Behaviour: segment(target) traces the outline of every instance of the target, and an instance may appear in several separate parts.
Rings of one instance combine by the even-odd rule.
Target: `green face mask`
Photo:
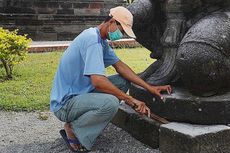
[[[113,32],[108,32],[109,38],[112,42],[113,41],[121,39],[123,36],[123,35],[119,29],[118,27],[117,30]]]

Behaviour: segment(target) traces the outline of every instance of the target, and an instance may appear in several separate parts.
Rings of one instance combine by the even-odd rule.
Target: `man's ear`
[[[115,19],[111,18],[113,19],[110,19],[108,23],[111,25],[112,24],[115,22]]]
[[[112,19],[108,20],[110,21],[104,22],[104,24],[107,28],[108,27],[112,24]]]

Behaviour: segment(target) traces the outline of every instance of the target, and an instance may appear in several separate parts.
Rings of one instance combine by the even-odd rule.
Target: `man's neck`
[[[98,26],[97,27],[99,30],[101,38],[105,40],[106,38],[107,40],[107,33],[106,28],[103,23]]]

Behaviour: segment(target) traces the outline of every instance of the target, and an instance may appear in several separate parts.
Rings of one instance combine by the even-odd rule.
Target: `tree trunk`
[[[2,62],[6,72],[6,75],[7,79],[12,79],[12,70],[7,63],[8,62],[3,59],[0,59]]]

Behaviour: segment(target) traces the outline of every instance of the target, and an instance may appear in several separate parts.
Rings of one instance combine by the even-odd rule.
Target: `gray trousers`
[[[116,113],[118,109],[119,105],[119,99],[114,96],[109,94],[101,93],[95,90],[94,92],[75,96],[66,101],[65,105],[58,111],[54,113],[57,118],[61,121],[71,123],[75,136],[79,139],[80,143],[84,146],[89,150],[91,149],[94,143],[96,138],[100,135],[103,130],[112,119]],[[130,83],[119,75],[114,75],[107,78],[117,87],[121,90],[126,93],[130,87]]]

